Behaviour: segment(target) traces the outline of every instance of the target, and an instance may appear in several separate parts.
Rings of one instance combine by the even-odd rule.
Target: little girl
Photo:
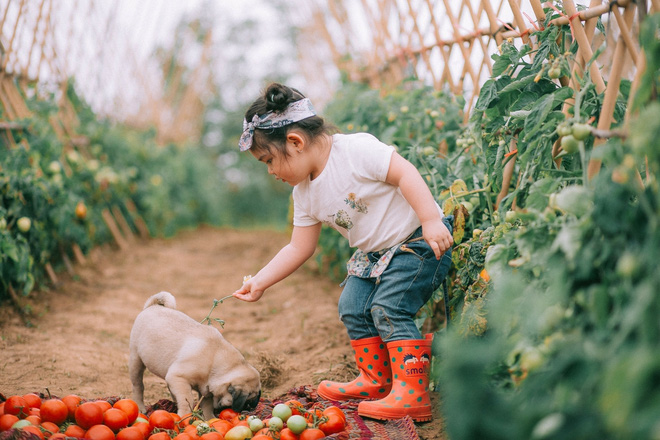
[[[383,420],[400,418],[409,415],[416,421],[431,421],[432,413],[428,389],[431,340],[422,337],[414,322],[414,317],[447,275],[451,261],[452,236],[450,218],[445,217],[417,169],[389,146],[367,133],[332,134],[332,127],[316,114],[310,101],[298,91],[280,84],[271,84],[247,111],[239,144],[241,152],[248,150],[258,160],[267,165],[268,173],[293,186],[294,213],[291,240],[254,276],[245,280],[243,286],[232,295],[245,301],[257,301],[267,289],[291,274],[314,254],[323,223],[336,229],[357,249],[347,264],[348,273],[338,305],[339,315],[347,330],[360,374],[355,380],[345,383],[322,381],[318,388],[318,395],[330,400],[362,399],[358,407],[359,415]]]

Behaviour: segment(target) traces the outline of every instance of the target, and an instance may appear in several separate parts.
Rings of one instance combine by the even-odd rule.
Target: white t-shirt
[[[335,134],[328,160],[322,172],[313,180],[307,179],[293,188],[294,211],[293,226],[309,226],[322,222],[335,229],[348,239],[349,245],[365,252],[379,251],[393,246],[403,241],[421,225],[415,212],[400,192],[400,189],[385,182],[394,148],[383,143],[370,134],[364,133],[355,134]]]

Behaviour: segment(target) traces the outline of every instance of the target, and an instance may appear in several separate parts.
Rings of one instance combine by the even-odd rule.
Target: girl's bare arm
[[[443,223],[433,196],[418,170],[408,161],[394,151],[391,159],[386,182],[399,187],[403,195],[410,204],[421,222],[424,239],[432,248],[438,260],[444,252],[451,247],[453,240],[452,236]]]
[[[252,302],[259,300],[263,294],[265,290],[288,276],[301,266],[303,263],[313,255],[316,248],[321,229],[321,222],[315,225],[306,227],[294,227],[291,238],[290,243],[283,247],[268,264],[259,271],[256,275],[245,281],[241,288],[233,293],[235,297],[245,301]]]

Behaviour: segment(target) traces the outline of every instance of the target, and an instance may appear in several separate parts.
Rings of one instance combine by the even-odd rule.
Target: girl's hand
[[[244,301],[249,302],[256,302],[261,298],[264,293],[263,289],[259,288],[255,282],[255,278],[251,277],[245,280],[241,288],[234,292],[232,295],[237,298]]]
[[[444,224],[441,219],[435,219],[422,223],[422,230],[424,239],[432,249],[438,261],[444,253],[453,245],[453,239],[452,235]]]

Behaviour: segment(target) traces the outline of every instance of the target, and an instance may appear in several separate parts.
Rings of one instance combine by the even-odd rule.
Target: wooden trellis
[[[660,0],[592,0],[588,1],[558,0],[543,3],[539,0],[360,0],[319,0],[312,6],[296,10],[298,23],[302,23],[299,41],[306,65],[327,65],[329,60],[353,80],[365,82],[375,88],[385,90],[398,84],[407,77],[415,77],[439,89],[447,89],[466,98],[466,118],[476,101],[480,87],[492,74],[492,56],[506,38],[517,44],[538,45],[534,35],[545,23],[547,9],[561,12],[549,25],[570,25],[572,34],[579,47],[573,71],[584,69],[587,61],[591,59],[597,46],[603,43],[603,36],[596,32],[596,23],[601,17],[611,31],[608,35],[607,48],[590,67],[590,75],[598,93],[604,93],[603,107],[597,122],[597,130],[609,130],[613,123],[614,108],[622,78],[633,79],[633,90],[645,65],[636,37],[640,17],[660,11]],[[515,168],[515,153],[505,170],[504,182],[512,181]],[[588,166],[589,179],[599,172],[600,162],[592,159]],[[558,80],[565,86],[579,87],[567,77]],[[313,81],[320,81],[320,69],[316,69]],[[596,139],[596,146],[602,143],[604,139]],[[563,108],[568,113],[569,101]]]
[[[137,48],[142,41],[150,41],[159,25],[167,5],[162,0],[147,0],[136,6],[134,0],[119,0],[108,2],[100,0],[0,0],[0,75],[17,78],[22,89],[28,84],[39,84],[38,91],[59,94],[63,83],[75,77],[77,91],[82,94],[97,114],[140,128],[156,128],[160,144],[198,141],[201,135],[202,97],[214,92],[208,55],[213,33],[208,31],[196,61],[188,56],[190,81],[184,82],[175,79],[169,84],[178,84],[179,88],[166,87],[166,74],[151,54],[140,54]],[[120,23],[117,17],[123,13],[123,17],[129,15],[131,20]]]

